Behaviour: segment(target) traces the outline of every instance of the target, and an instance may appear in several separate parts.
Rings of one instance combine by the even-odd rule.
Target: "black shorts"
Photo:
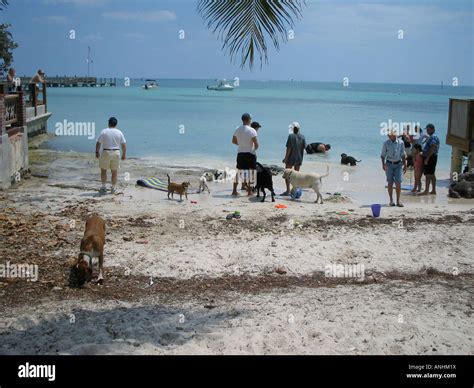
[[[435,173],[437,162],[437,155],[432,155],[429,159],[428,164],[426,165],[424,165],[424,174],[427,175],[434,175]]]
[[[237,163],[236,168],[239,170],[256,170],[256,155],[255,155],[251,153],[238,153],[237,156]]]

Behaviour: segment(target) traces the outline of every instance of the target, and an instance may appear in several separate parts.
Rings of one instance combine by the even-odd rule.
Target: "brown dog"
[[[181,184],[173,183],[171,181],[169,174],[167,174],[168,180],[168,199],[170,199],[170,193],[173,199],[174,197],[174,192],[176,192],[181,195],[180,196],[180,200],[182,200],[183,193],[185,195],[186,199],[188,199],[187,195],[187,191],[190,184],[189,182],[182,182]]]
[[[81,289],[85,283],[85,282],[90,281],[92,277],[93,268],[92,257],[98,257],[99,261],[99,268],[98,283],[103,284],[103,263],[104,255],[105,235],[106,229],[104,220],[97,216],[92,216],[87,219],[85,231],[80,246],[80,252],[77,259],[72,268],[77,280],[77,284]]]

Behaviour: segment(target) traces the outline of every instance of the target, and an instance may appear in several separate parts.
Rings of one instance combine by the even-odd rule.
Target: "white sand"
[[[273,273],[279,266],[288,272],[285,276],[301,276],[324,271],[328,264],[363,264],[367,273],[396,271],[403,274],[420,274],[430,267],[447,274],[472,274],[474,262],[474,202],[466,200],[446,200],[446,188],[440,188],[437,197],[413,198],[404,192],[405,208],[382,208],[382,223],[372,220],[363,195],[353,202],[314,204],[314,193],[305,192],[300,202],[277,198],[277,202],[260,203],[245,197],[230,198],[230,183],[211,185],[212,194],[191,195],[187,202],[168,201],[165,193],[124,184],[124,195],[97,197],[95,191],[50,187],[56,180],[32,178],[8,194],[10,204],[23,212],[48,212],[50,223],[69,224],[73,219],[79,226],[67,233],[73,239],[80,241],[84,219],[80,213],[62,217],[53,214],[69,205],[85,202],[90,210],[103,216],[108,226],[105,264],[106,268],[118,268],[131,275],[146,275],[155,278],[188,279],[197,276],[215,278],[230,274],[257,276]],[[7,309],[0,307],[0,354],[125,354],[470,354],[474,354],[473,290],[472,277],[445,278],[441,277],[413,280],[388,280],[379,284],[342,284],[337,286],[278,288],[253,294],[227,291],[206,302],[206,295],[165,303],[151,294],[145,299],[128,302],[117,300],[92,301],[86,296],[99,286],[92,284],[77,294],[77,298],[51,302],[46,298],[37,305],[26,304]],[[78,169],[73,185],[97,186],[87,176],[97,172]],[[239,209],[243,218],[226,221],[225,215]],[[336,184],[328,179],[323,191],[335,192]],[[383,184],[372,196],[385,199]],[[284,189],[279,176],[275,180],[278,193]],[[57,256],[74,257],[78,252],[68,251]],[[275,209],[275,203],[288,204],[288,209]],[[351,215],[339,215],[335,212],[349,210]],[[75,323],[70,323],[70,314],[74,314]],[[176,176],[184,175],[178,168]],[[196,173],[189,174],[196,181]],[[210,304],[216,308],[204,308]]]

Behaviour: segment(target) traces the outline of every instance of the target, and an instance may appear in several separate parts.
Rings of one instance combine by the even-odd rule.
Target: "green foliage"
[[[217,33],[218,37],[223,43],[222,49],[229,54],[233,63],[240,53],[242,69],[248,63],[251,70],[253,67],[256,54],[259,58],[261,68],[264,62],[268,64],[268,48],[266,40],[269,36],[275,48],[279,50],[281,42],[286,42],[288,38],[288,30],[294,27],[294,19],[299,19],[306,0],[200,0],[198,4],[198,12],[213,33]]]
[[[0,75],[5,74],[10,66],[13,60],[13,56],[12,51],[19,46],[14,42],[12,38],[12,34],[8,30],[11,24],[0,24]]]

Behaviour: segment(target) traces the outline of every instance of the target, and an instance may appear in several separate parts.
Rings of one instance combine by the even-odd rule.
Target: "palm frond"
[[[0,10],[3,10],[7,5],[8,7],[8,0],[0,0]]]
[[[274,47],[278,51],[282,42],[286,42],[288,38],[288,30],[294,27],[294,21],[300,19],[302,10],[306,3],[304,0],[198,0],[198,11],[209,29],[222,41],[222,50],[230,55],[231,60],[234,64],[236,59],[240,54],[242,68],[248,63],[250,68],[253,68],[256,54],[259,58],[261,67],[268,62],[268,48],[267,41],[269,37]]]

